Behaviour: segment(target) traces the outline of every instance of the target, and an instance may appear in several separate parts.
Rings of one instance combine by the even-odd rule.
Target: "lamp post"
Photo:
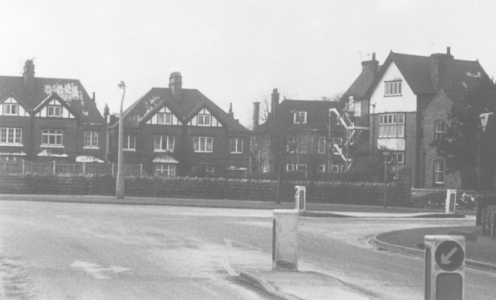
[[[383,153],[384,157],[384,209],[387,209],[387,164],[388,158],[390,153],[388,151],[384,151]]]
[[[125,82],[121,81],[118,86],[119,88],[123,89],[123,93],[121,102],[119,118],[119,129],[118,152],[118,166],[116,184],[116,199],[124,199],[125,189],[125,185],[123,165],[123,104],[125,93],[126,87]]]

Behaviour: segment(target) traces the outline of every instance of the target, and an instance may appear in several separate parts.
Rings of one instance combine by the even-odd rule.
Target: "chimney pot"
[[[279,89],[275,88],[273,90],[271,102],[271,112],[274,113],[279,103],[279,95],[278,90]]]
[[[254,102],[253,115],[253,130],[257,130],[259,126],[259,122],[260,106],[260,102]]]
[[[32,92],[34,88],[34,83],[35,67],[32,59],[30,60],[26,60],[25,64],[24,69],[23,75],[25,84],[27,88],[30,92]]]

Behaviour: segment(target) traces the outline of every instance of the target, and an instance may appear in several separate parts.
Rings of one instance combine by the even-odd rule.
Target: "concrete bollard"
[[[298,218],[299,215],[297,210],[274,210],[273,213],[273,253],[272,251],[273,270],[296,271],[298,270],[298,231],[299,233]]]
[[[295,186],[295,209],[300,212],[303,211],[305,211],[306,205],[306,187],[304,186]]]
[[[447,192],[446,198],[446,202],[445,213],[448,214],[454,214],[456,210],[456,197],[457,191],[452,189],[448,189]]]

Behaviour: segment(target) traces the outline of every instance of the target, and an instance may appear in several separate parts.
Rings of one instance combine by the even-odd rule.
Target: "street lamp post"
[[[118,152],[118,165],[116,185],[116,199],[124,199],[125,191],[125,185],[123,165],[123,104],[125,93],[126,88],[125,84],[122,80],[118,86],[118,87],[123,89],[123,93],[121,102],[119,118],[119,129]]]

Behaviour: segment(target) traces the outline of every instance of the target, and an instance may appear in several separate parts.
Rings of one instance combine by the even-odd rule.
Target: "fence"
[[[110,175],[115,176],[117,173],[117,165],[112,163],[63,163],[54,161],[52,162],[32,162],[22,160],[24,161],[0,162],[0,173],[19,174],[33,173],[44,174],[83,174],[106,175]],[[142,164],[127,164],[123,165],[124,176],[141,176],[146,175]]]

